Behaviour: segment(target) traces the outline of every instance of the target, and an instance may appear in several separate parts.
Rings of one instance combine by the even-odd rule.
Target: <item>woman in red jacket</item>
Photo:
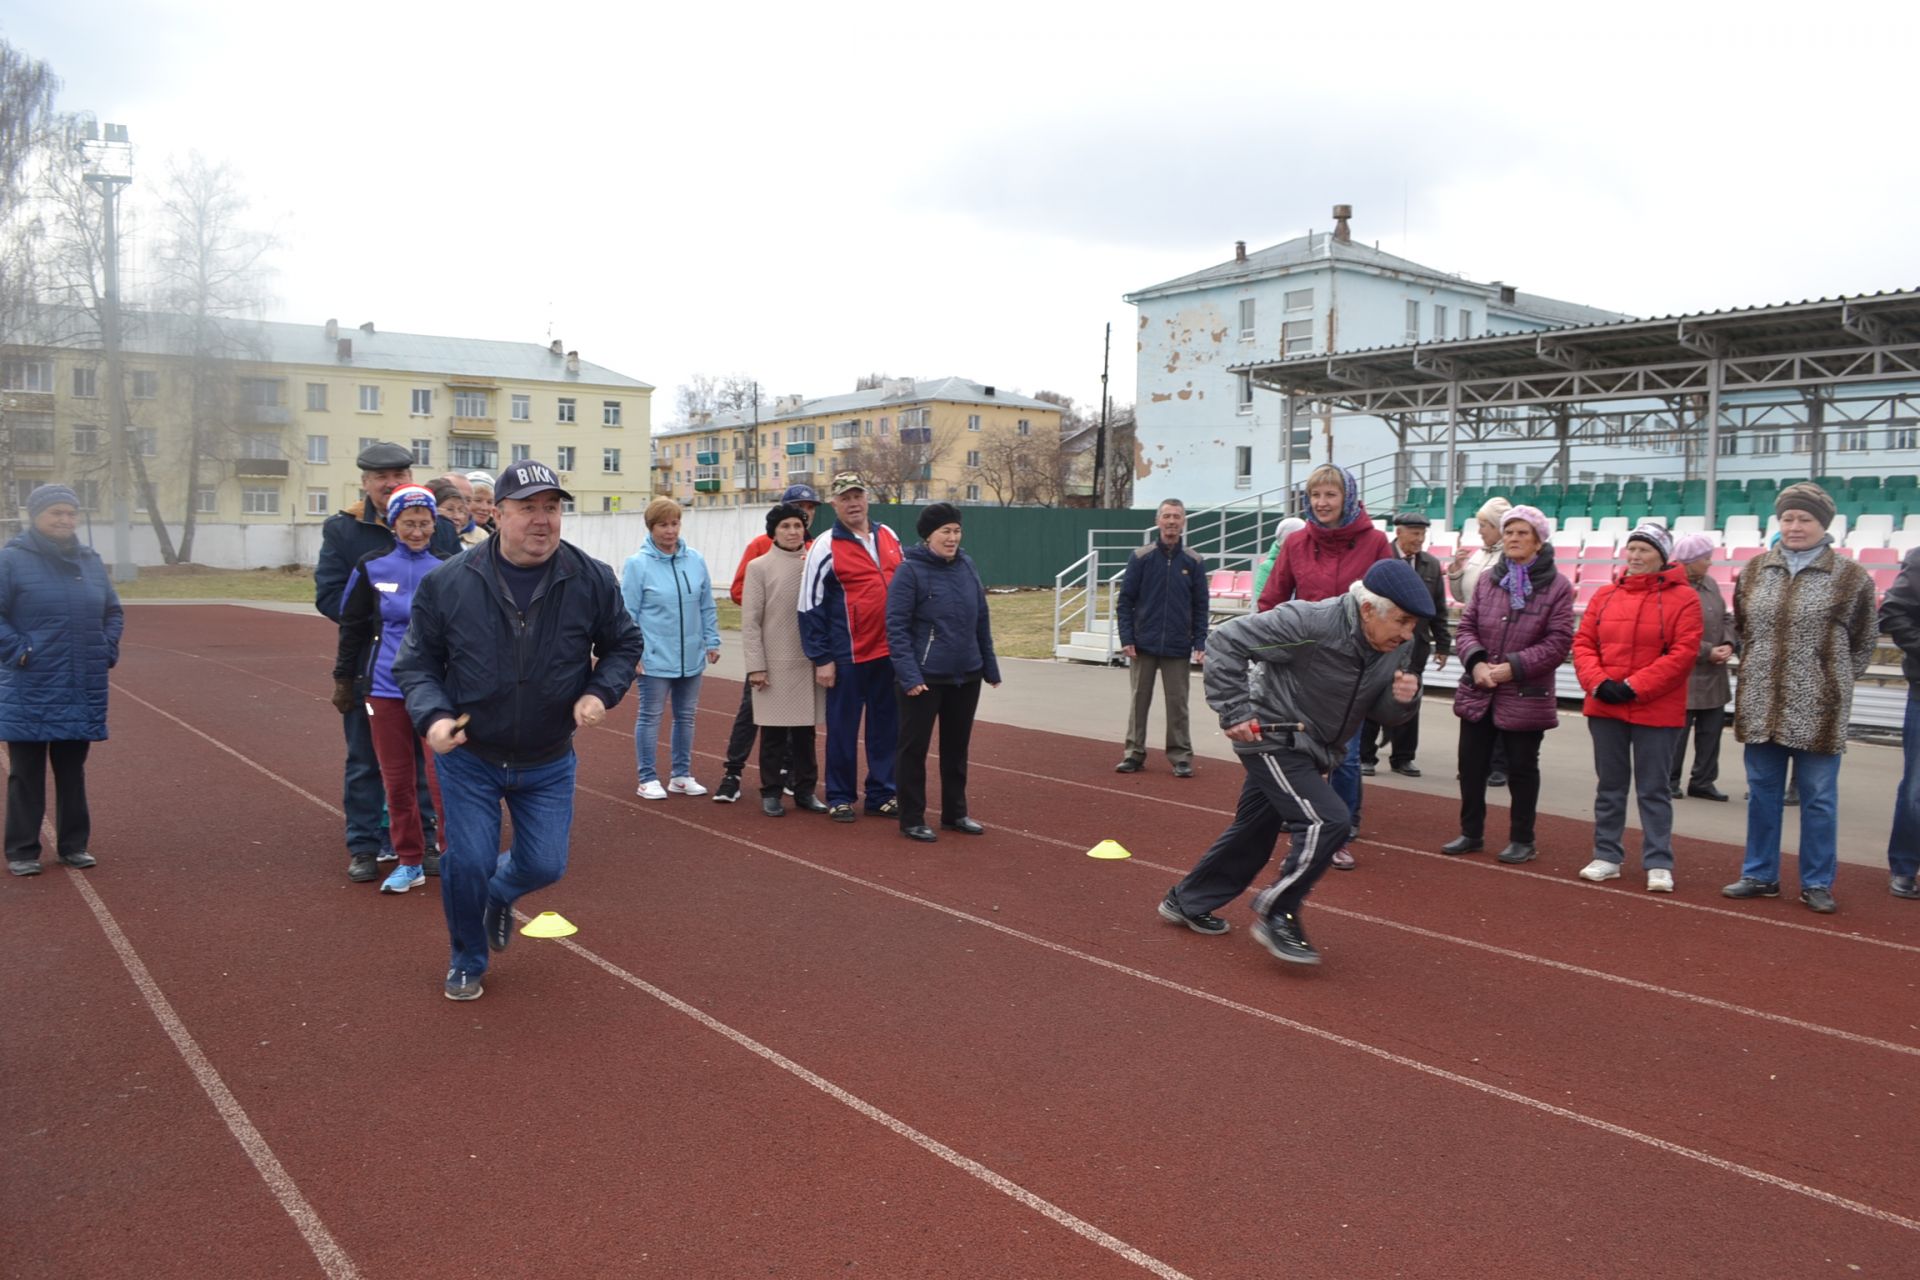
[[[1578,874],[1587,881],[1600,882],[1620,877],[1624,853],[1622,842],[1629,779],[1637,795],[1642,831],[1642,860],[1649,892],[1673,892],[1672,803],[1665,773],[1685,724],[1688,683],[1704,628],[1700,605],[1682,566],[1671,565],[1672,536],[1660,525],[1644,523],[1628,535],[1625,569],[1590,600],[1571,649],[1577,677],[1587,696],[1584,708],[1594,746],[1596,775],[1594,858]]]

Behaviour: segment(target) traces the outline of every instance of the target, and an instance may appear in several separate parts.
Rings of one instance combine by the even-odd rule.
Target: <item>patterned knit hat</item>
[[[1798,509],[1809,513],[1824,527],[1831,524],[1836,513],[1835,502],[1823,487],[1811,482],[1802,482],[1789,486],[1777,495],[1774,508],[1775,514],[1779,515],[1791,509]]]
[[[410,507],[425,507],[430,515],[437,515],[437,504],[430,489],[417,485],[404,485],[394,491],[387,505],[387,522],[390,527],[402,511]]]
[[[1660,552],[1664,566],[1672,562],[1674,550],[1672,536],[1665,527],[1649,521],[1640,523],[1628,536],[1626,542],[1642,541],[1650,545]]]

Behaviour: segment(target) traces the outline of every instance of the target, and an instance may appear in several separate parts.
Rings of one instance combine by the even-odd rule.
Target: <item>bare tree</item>
[[[879,436],[863,436],[857,443],[841,452],[835,468],[857,470],[867,483],[870,496],[879,502],[910,502],[916,484],[929,483],[936,465],[951,453],[955,438],[952,432],[937,438],[931,427],[907,417],[891,434]]]
[[[696,372],[687,382],[679,386],[676,397],[676,413],[681,424],[692,425],[720,413],[748,411],[758,395],[756,379],[744,373],[733,373],[716,376]]]
[[[1019,436],[1012,427],[1001,424],[982,436],[977,452],[981,461],[975,470],[984,492],[990,494],[996,504],[1004,507],[1021,503],[1032,461],[1031,437]]]
[[[38,283],[38,263],[44,245],[44,225],[36,208],[22,198],[26,176],[42,164],[58,136],[58,119],[53,108],[59,83],[46,63],[30,58],[0,39],[0,346],[11,349],[38,344],[34,313]],[[12,423],[0,430],[0,537],[10,536],[17,523],[18,502]]]
[[[157,301],[173,331],[170,344],[183,360],[190,416],[185,453],[184,520],[178,559],[190,562],[196,526],[196,495],[204,469],[220,467],[235,454],[238,436],[247,425],[285,426],[286,407],[241,402],[235,363],[262,359],[266,351],[256,320],[265,307],[270,255],[278,246],[275,237],[244,225],[248,204],[227,164],[212,164],[197,152],[171,167],[161,208],[160,244],[155,259]],[[168,541],[158,503],[142,473],[149,512],[165,550]]]
[[[47,64],[23,54],[5,41],[0,39],[0,207],[11,210],[20,194],[23,176],[45,149],[58,119],[53,108],[60,83]]]

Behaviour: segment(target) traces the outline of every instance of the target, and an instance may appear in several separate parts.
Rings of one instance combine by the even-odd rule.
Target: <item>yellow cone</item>
[[[1087,851],[1087,857],[1105,860],[1115,860],[1131,858],[1130,852],[1113,839],[1103,840]]]
[[[569,936],[577,932],[577,927],[556,912],[544,911],[521,929],[523,936],[535,938],[559,938]]]

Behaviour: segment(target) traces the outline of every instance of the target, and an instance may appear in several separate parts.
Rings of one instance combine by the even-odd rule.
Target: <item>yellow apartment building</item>
[[[889,379],[873,389],[813,399],[795,395],[777,397],[755,413],[731,413],[655,433],[652,459],[656,491],[692,508],[770,504],[788,485],[807,482],[823,492],[835,471],[859,470],[879,500],[911,503],[933,501],[1003,505],[1058,504],[1064,483],[1059,406],[963,378]]]
[[[190,358],[179,317],[137,312],[125,316],[121,359],[130,431],[163,519],[177,530],[190,502],[199,521],[214,523],[315,523],[361,497],[356,456],[368,441],[388,441],[412,448],[421,479],[453,470],[496,472],[522,457],[543,461],[558,470],[581,511],[629,509],[649,498],[650,384],[582,359],[558,341],[549,345],[379,331],[374,325],[249,323],[226,326],[225,357],[208,362]],[[18,502],[38,484],[58,480],[73,486],[87,509],[104,519],[111,511],[105,359],[96,344],[12,347],[0,354],[0,463],[9,444]],[[197,385],[200,389],[197,475],[188,493]],[[148,521],[147,501],[136,480],[131,502],[137,524]]]

